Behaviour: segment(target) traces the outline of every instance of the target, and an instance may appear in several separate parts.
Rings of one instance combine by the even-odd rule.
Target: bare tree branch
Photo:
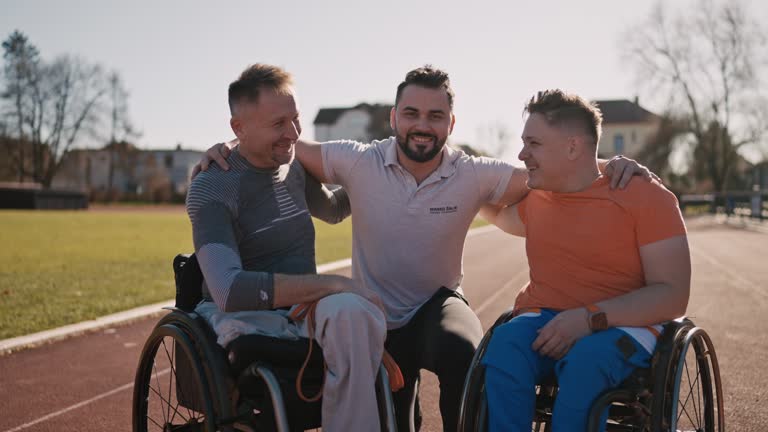
[[[714,189],[723,190],[733,176],[735,164],[740,160],[739,149],[760,142],[765,133],[765,123],[750,120],[750,113],[755,106],[754,96],[762,91],[758,70],[765,71],[766,64],[758,60],[759,49],[765,41],[765,31],[760,24],[750,19],[743,6],[737,1],[698,0],[694,7],[688,7],[681,11],[674,11],[670,3],[658,3],[645,21],[625,34],[625,44],[630,47],[628,57],[639,79],[655,83],[662,92],[652,96],[664,97],[671,101],[680,98],[685,104],[673,107],[672,116],[688,120],[688,130],[695,137],[694,162],[698,178],[711,180]]]

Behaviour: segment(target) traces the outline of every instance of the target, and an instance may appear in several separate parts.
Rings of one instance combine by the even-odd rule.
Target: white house
[[[140,150],[128,143],[118,143],[113,152],[109,146],[101,149],[78,149],[69,152],[53,180],[52,186],[56,188],[86,192],[95,197],[115,194],[147,199],[164,201],[176,196],[184,196],[189,186],[193,167],[201,159],[202,151],[186,150],[178,146],[174,149],[152,150]],[[114,158],[110,192],[110,158]]]
[[[392,105],[382,104],[373,104],[361,103],[354,107],[336,108],[321,108],[314,120],[316,141],[325,141],[341,139],[350,139],[365,142],[389,137],[391,133],[389,122],[389,116]]]
[[[641,107],[637,102],[624,99],[617,100],[600,100],[594,101],[603,113],[602,136],[598,145],[598,154],[602,157],[608,158],[618,154],[622,154],[631,157],[636,157],[647,142],[658,130],[661,118],[657,115]]]

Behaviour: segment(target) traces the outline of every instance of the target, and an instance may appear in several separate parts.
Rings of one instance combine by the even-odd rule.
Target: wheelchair
[[[705,331],[686,318],[680,318],[666,324],[652,357],[650,367],[637,370],[617,388],[605,392],[597,398],[590,410],[587,431],[594,432],[600,431],[602,414],[608,409],[608,420],[605,426],[607,432],[674,432],[678,431],[721,432],[725,431],[722,389],[718,362],[712,341]],[[459,416],[459,431],[487,431],[487,405],[485,393],[485,367],[480,363],[495,329],[513,318],[513,311],[508,311],[500,316],[494,325],[484,336],[475,354],[465,381]],[[552,377],[536,386],[536,403],[531,431],[551,432],[552,409],[557,392],[556,378]]]
[[[202,298],[201,287],[203,277],[194,255],[178,255],[173,262],[176,285],[176,306],[156,324],[143,349],[135,377],[132,412],[134,432],[199,432],[270,431],[287,432],[320,427],[320,400],[308,402],[298,396],[296,378],[308,352],[309,340],[305,338],[294,341],[258,335],[241,335],[224,349],[216,343],[216,336],[206,321],[193,311]],[[376,382],[381,431],[396,431],[389,379],[385,369],[381,366]],[[322,351],[315,345],[301,384],[306,395],[320,394],[325,373]]]

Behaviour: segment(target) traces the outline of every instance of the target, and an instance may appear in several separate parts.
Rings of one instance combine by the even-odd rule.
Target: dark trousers
[[[481,324],[474,312],[470,309],[467,302],[460,294],[445,288],[441,289],[422,307],[406,326],[388,332],[385,347],[399,365],[405,381],[405,387],[393,394],[398,431],[403,432],[419,430],[421,422],[418,400],[418,385],[420,370],[425,369],[434,373],[438,378],[440,386],[440,396],[439,401],[444,431],[457,431],[459,406],[465,378],[475,351],[483,335]]]

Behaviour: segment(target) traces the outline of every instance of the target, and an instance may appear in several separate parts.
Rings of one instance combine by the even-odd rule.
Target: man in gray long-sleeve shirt
[[[378,411],[374,387],[375,379],[382,357],[386,326],[378,297],[346,277],[315,274],[314,233],[310,212],[330,222],[338,222],[349,214],[349,203],[344,191],[332,193],[313,180],[307,178],[302,167],[294,158],[294,147],[301,130],[290,75],[277,67],[258,64],[248,68],[229,88],[229,101],[232,114],[231,126],[242,145],[228,157],[231,170],[212,169],[195,177],[187,197],[187,210],[192,224],[195,249],[205,280],[204,292],[211,301],[198,305],[197,311],[210,322],[217,334],[219,344],[225,346],[240,334],[257,333],[288,338],[307,335],[306,326],[292,323],[283,311],[273,309],[319,300],[315,314],[317,343],[322,346],[328,370],[323,391],[322,426],[327,431],[378,430]]]

